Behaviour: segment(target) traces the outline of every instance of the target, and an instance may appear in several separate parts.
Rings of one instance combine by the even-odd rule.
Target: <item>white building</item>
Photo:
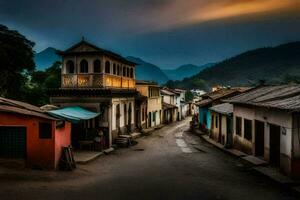
[[[234,104],[233,113],[233,125],[234,129],[233,140],[233,146],[238,149],[248,154],[252,154],[269,162],[271,165],[279,167],[282,172],[293,177],[300,177],[300,107],[300,85],[284,85],[280,86],[267,86],[258,88],[225,101]]]

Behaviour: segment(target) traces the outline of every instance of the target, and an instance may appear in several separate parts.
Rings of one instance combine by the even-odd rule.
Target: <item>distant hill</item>
[[[154,81],[160,84],[166,83],[169,79],[168,78],[162,70],[157,66],[147,62],[143,61],[142,59],[130,56],[126,58],[129,60],[138,64],[136,67],[136,79],[141,80]]]
[[[51,47],[48,47],[48,48],[40,52],[35,54],[34,60],[37,68],[37,70],[41,70],[42,71],[51,66],[54,62],[62,60],[60,56],[56,54],[56,49]]]
[[[213,63],[209,63],[201,66],[197,66],[192,64],[183,65],[175,69],[168,69],[162,71],[167,75],[170,80],[181,80],[187,77],[190,77],[198,73],[204,69],[213,65]]]
[[[175,87],[190,88],[192,84],[194,88],[196,83],[200,83],[201,87],[206,83],[206,88],[218,84],[228,86],[241,86],[254,85],[262,80],[271,84],[289,81],[288,79],[300,79],[300,42],[293,42],[274,47],[268,47],[251,50],[221,62],[211,67],[205,69],[196,75],[189,78],[171,83]]]

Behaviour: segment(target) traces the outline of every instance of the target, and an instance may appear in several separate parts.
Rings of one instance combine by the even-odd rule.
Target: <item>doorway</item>
[[[232,116],[227,116],[226,119],[226,130],[227,134],[226,145],[227,148],[231,148],[233,144],[233,121]]]
[[[25,159],[26,157],[26,148],[27,150],[26,143],[26,137],[27,131],[26,127],[10,126],[0,126],[0,157],[2,158]]]
[[[120,115],[121,117],[120,110],[120,105],[119,103],[116,107],[116,128],[119,135],[120,132]]]
[[[280,126],[270,124],[270,164],[277,167],[280,166]]]
[[[127,123],[127,106],[128,105],[124,104],[124,113],[123,111],[124,115],[124,127],[126,127]]]
[[[255,123],[255,156],[260,157],[264,157],[264,122],[263,122],[256,120]]]
[[[130,133],[131,132],[131,128],[132,114],[132,105],[133,104],[129,103],[128,112],[128,119],[127,128],[127,132]]]
[[[140,129],[141,125],[140,112],[141,112],[139,108],[136,108],[135,113],[135,125],[136,129]]]
[[[151,113],[152,112],[149,112],[148,117],[149,123],[149,127],[151,127],[152,118]]]
[[[217,118],[219,121],[219,125],[218,129],[219,133],[218,142],[224,145],[224,140],[222,136],[222,115],[218,114],[217,115],[218,117]]]

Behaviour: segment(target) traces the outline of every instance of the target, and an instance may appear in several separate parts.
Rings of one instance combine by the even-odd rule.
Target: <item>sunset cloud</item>
[[[127,55],[134,55],[164,66],[174,66],[180,63],[201,63],[218,61],[249,49],[262,46],[277,45],[281,43],[300,40],[300,0],[88,0],[0,0],[0,24],[4,24],[11,28],[19,31],[30,39],[36,42],[35,50],[39,51],[50,46],[60,49],[66,48],[79,40],[83,35],[88,40],[102,47]]]
[[[160,30],[169,29],[196,23],[200,23],[215,20],[221,20],[227,18],[231,18],[248,15],[255,15],[263,13],[270,14],[274,12],[284,12],[292,10],[300,10],[300,2],[297,0],[216,0],[212,1],[190,0],[172,0],[167,3],[165,2],[161,5],[159,5],[151,10],[140,12],[139,25],[143,26],[143,31]]]

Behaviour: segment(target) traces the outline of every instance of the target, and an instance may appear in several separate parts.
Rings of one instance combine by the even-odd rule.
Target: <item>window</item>
[[[105,73],[110,73],[110,62],[108,61],[106,61],[105,66]]]
[[[211,124],[212,129],[215,125],[214,120],[214,115],[212,115]],[[206,120],[206,117],[205,118]],[[206,122],[205,123],[206,125]]]
[[[130,70],[131,69],[127,68],[127,77],[130,77]]]
[[[113,64],[113,74],[116,75],[117,73],[117,71],[116,64]]]
[[[42,139],[51,139],[52,137],[52,124],[50,123],[39,123],[39,138]]]
[[[142,108],[142,120],[143,122],[145,118],[144,113],[144,108]]]
[[[133,68],[131,68],[130,71],[130,77],[133,78],[134,78],[133,72]]]
[[[244,119],[244,138],[245,138],[250,141],[252,140],[252,121],[247,119]]]
[[[242,126],[242,121],[241,117],[236,117],[236,134],[240,136],[241,136]]]
[[[157,121],[156,120],[156,115],[157,111],[156,111],[154,112],[153,113],[153,122]]]
[[[80,73],[88,73],[88,63],[85,59],[81,61],[80,64]]]
[[[123,67],[123,76],[126,76],[126,71],[127,73],[126,67]]]
[[[101,73],[101,61],[97,59],[97,60],[94,61],[94,67],[93,65],[94,69],[94,73]]]
[[[70,60],[68,61],[67,61],[66,65],[66,69],[67,73],[73,74],[75,71],[75,69],[74,62]]]

